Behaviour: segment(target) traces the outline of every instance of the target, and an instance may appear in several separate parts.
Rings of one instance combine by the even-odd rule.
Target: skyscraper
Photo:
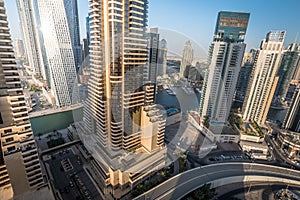
[[[256,50],[252,49],[250,50],[252,51],[245,53],[243,60],[243,63],[240,72],[236,88],[236,97],[235,95],[236,100],[240,100],[243,101],[245,97],[247,88],[250,78],[251,73],[252,71],[255,58],[256,54]]]
[[[158,68],[158,59],[159,41],[159,37],[158,28],[150,28],[147,33],[147,38],[148,42],[147,47],[148,45],[148,60],[147,64],[145,68],[144,77],[144,79],[147,84],[147,82],[154,83],[155,85],[156,81]]]
[[[68,27],[71,40],[72,47],[74,58],[76,69],[77,73],[82,61],[82,50],[80,42],[79,22],[77,0],[63,0],[65,11],[67,18]]]
[[[0,18],[1,22],[0,27],[1,33],[0,37],[1,41],[0,48],[0,126],[0,138],[1,142],[0,151],[0,195],[1,199],[11,199],[8,197],[12,197],[11,184],[13,189],[14,197],[36,189],[44,184],[44,179],[42,173],[37,150],[31,127],[25,102],[25,98],[19,77],[16,65],[12,44],[7,21],[3,0],[0,0]]]
[[[260,125],[264,124],[271,104],[278,81],[278,77],[276,77],[276,73],[278,69],[280,62],[283,44],[285,35],[285,31],[273,31],[268,33],[266,37],[262,42],[257,54],[254,65],[251,75],[246,94],[246,96],[243,107],[243,120],[256,121]]]
[[[166,74],[167,66],[167,41],[165,39],[161,39],[163,40],[160,40],[159,44],[158,55],[158,70],[157,74],[158,76],[162,76],[162,75]]]
[[[219,12],[213,41],[209,49],[209,55],[208,60],[209,68],[205,75],[200,104],[200,112],[201,116],[207,116],[210,120],[210,122],[216,125],[223,125],[227,122],[230,111],[234,93],[241,66],[246,45],[244,42],[244,38],[246,33],[250,14],[249,13],[233,12],[226,12],[222,11]]]
[[[25,51],[23,43],[23,41],[19,39],[17,39],[15,40],[15,44],[16,58],[17,58],[19,59],[24,57],[25,55]]]
[[[58,106],[66,106],[72,104],[72,101],[76,101],[77,97],[77,92],[74,88],[77,84],[77,78],[76,69],[80,62],[80,58],[78,58],[79,50],[81,53],[81,47],[78,47],[79,35],[78,29],[77,8],[77,1],[75,0],[70,1],[62,0],[38,0],[37,3],[40,21],[42,26],[42,32],[44,40],[44,44],[47,60],[49,70],[50,84],[51,91],[55,99],[55,104]]]
[[[106,198],[118,198],[127,193],[144,177],[160,166],[164,164],[164,155],[162,151],[164,144],[164,134],[165,120],[153,101],[154,89],[153,84],[143,86],[144,68],[147,63],[147,42],[146,35],[148,0],[122,0],[111,2],[104,0],[90,0],[90,30],[91,36],[90,55],[91,75],[88,87],[88,97],[85,103],[82,133],[88,133],[88,136],[84,134],[80,137],[90,136],[91,140],[85,139],[85,146],[92,152],[98,166],[94,169],[99,172],[100,183],[103,187],[102,194]]]
[[[184,72],[187,65],[191,65],[193,60],[194,53],[191,42],[189,39],[185,44],[184,47],[182,55],[182,58],[180,68],[180,77],[184,77]]]
[[[283,125],[284,128],[292,131],[299,132],[300,134],[300,83],[298,83],[293,96],[292,102],[284,120]]]
[[[285,100],[289,85],[295,75],[297,71],[297,67],[299,67],[300,65],[300,45],[295,43],[289,45],[287,50],[283,52],[281,62],[279,68],[277,72],[277,76],[279,76],[279,79],[274,98],[275,97],[281,101]]]
[[[38,33],[36,17],[37,17],[35,10],[33,5],[35,0],[17,0],[17,4],[20,21],[20,22],[22,29],[23,39],[24,39],[27,57],[31,70],[32,68],[33,75],[40,76],[45,80],[47,79],[45,66],[44,65],[42,52],[40,46],[40,42]]]

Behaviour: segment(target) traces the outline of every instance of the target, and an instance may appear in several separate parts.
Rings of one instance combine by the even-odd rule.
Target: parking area
[[[92,181],[84,169],[84,165],[83,161],[80,156],[75,154],[74,149],[70,148],[47,156],[47,158],[44,162],[49,166],[50,171],[53,178],[53,184],[55,188],[60,194],[62,198],[66,200],[72,199],[76,200],[83,199],[91,200],[89,199],[101,199],[99,194],[97,190]]]

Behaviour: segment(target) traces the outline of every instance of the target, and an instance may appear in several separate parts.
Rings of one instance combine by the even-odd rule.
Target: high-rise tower
[[[185,43],[182,55],[182,58],[180,68],[180,77],[183,77],[184,75],[184,73],[186,66],[191,65],[193,60],[194,52],[192,46],[192,44],[190,40],[189,40]]]
[[[241,66],[246,45],[244,42],[244,38],[246,33],[250,14],[249,13],[233,12],[226,12],[222,11],[219,12],[213,41],[210,47],[208,61],[209,67],[205,76],[200,104],[200,112],[201,116],[206,116],[209,118],[210,122],[216,125],[223,125],[227,123],[236,86]]]
[[[245,97],[247,88],[250,78],[251,73],[253,68],[254,61],[256,56],[256,51],[255,49],[251,49],[250,52],[245,53],[243,60],[243,64],[242,64],[237,83],[236,90],[235,99],[238,100],[243,101]]]
[[[255,121],[260,125],[264,124],[275,92],[276,86],[278,82],[278,77],[276,77],[276,73],[278,69],[280,62],[283,44],[285,35],[285,31],[273,31],[268,33],[266,37],[262,42],[260,48],[257,53],[254,64],[250,79],[247,90],[245,100],[243,106],[243,119],[246,120]]]
[[[66,106],[71,104],[77,100],[77,91],[73,88],[77,86],[77,76],[76,71],[81,59],[81,51],[80,42],[78,48],[79,37],[77,13],[77,0],[38,0],[37,5],[39,13],[40,22],[42,26],[42,33],[49,71],[50,87],[55,100],[55,104],[58,106]]]
[[[147,64],[145,68],[144,77],[144,79],[146,83],[149,82],[154,84],[156,83],[158,67],[158,60],[159,42],[159,37],[158,28],[150,28],[147,33],[148,45],[148,55],[149,55]]]
[[[164,155],[161,150],[164,146],[164,136],[165,120],[153,101],[154,89],[153,84],[143,85],[144,68],[147,63],[147,42],[146,35],[148,0],[118,0],[113,2],[104,0],[90,0],[90,32],[91,36],[90,55],[91,76],[88,87],[88,97],[85,103],[83,122],[84,126],[82,132],[90,134],[81,137],[90,137],[91,140],[85,139],[85,146],[92,152],[98,166],[95,170],[99,171],[100,183],[103,187],[102,195],[106,196],[110,195],[115,198],[119,198],[128,192],[144,177],[155,170],[154,166],[158,167],[164,164]]]
[[[167,41],[165,39],[161,39],[163,40],[160,40],[159,44],[158,55],[158,70],[157,75],[160,76],[165,75],[167,70]]]
[[[298,83],[295,90],[291,104],[289,109],[286,115],[285,119],[283,123],[283,127],[286,129],[300,133],[300,83]]]
[[[278,69],[277,74],[277,76],[279,76],[278,84],[275,92],[275,96],[273,96],[281,101],[284,101],[290,84],[297,71],[297,68],[300,67],[300,44],[298,44],[294,43],[289,45],[287,50],[285,50],[282,54],[281,62]]]
[[[24,58],[25,54],[25,50],[24,48],[23,41],[19,39],[16,39],[15,41],[15,45],[16,57],[17,59],[21,59]]]
[[[1,144],[0,149],[0,195],[1,199],[8,199],[12,194],[9,188],[12,184],[13,192],[15,197],[36,189],[44,184],[44,179],[42,173],[37,150],[29,119],[23,91],[17,69],[9,30],[3,0],[0,0],[0,18],[1,22],[0,27],[0,40],[2,41],[0,44],[0,140]],[[8,195],[3,198],[3,195]]]
[[[36,22],[38,16],[34,8],[34,4],[36,0],[17,0],[17,4],[20,21],[20,22],[22,29],[23,37],[25,44],[26,52],[29,65],[32,70],[33,74],[33,75],[40,76],[45,80],[47,79],[46,70],[44,65],[43,56],[41,49],[39,36],[37,24],[37,20]]]

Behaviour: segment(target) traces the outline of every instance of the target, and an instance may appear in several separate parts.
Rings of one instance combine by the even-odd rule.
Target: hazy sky
[[[300,23],[298,14],[300,7],[300,1],[298,0],[211,0],[149,0],[149,27],[158,27],[161,29],[167,29],[167,31],[162,31],[161,38],[166,38],[168,42],[168,49],[176,54],[180,54],[184,43],[188,39],[192,39],[196,54],[195,57],[199,56],[203,57],[206,53],[209,45],[212,39],[216,21],[217,13],[222,10],[231,11],[241,11],[250,12],[250,19],[246,36],[247,49],[254,48],[258,48],[261,41],[269,30],[286,30],[287,34],[285,44],[294,42],[298,32],[300,36]],[[16,7],[16,0],[5,0],[9,22],[12,34],[12,38],[21,37],[18,15]],[[88,0],[78,0],[81,30],[81,40],[85,35],[85,18],[88,12]]]

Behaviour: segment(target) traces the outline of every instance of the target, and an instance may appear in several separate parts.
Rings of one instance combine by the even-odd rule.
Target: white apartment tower
[[[15,40],[15,44],[16,58],[19,59],[24,58],[25,54],[25,50],[24,48],[23,41],[19,39],[17,39]]]
[[[189,40],[185,43],[182,55],[182,58],[180,68],[180,77],[183,77],[184,76],[184,72],[186,68],[186,66],[191,65],[193,60],[194,52],[192,46],[192,44],[190,40]]]
[[[165,75],[167,72],[167,41],[164,39],[163,39],[159,41],[158,58],[158,66],[157,75],[160,76]]]
[[[244,39],[246,32],[250,13],[228,12],[221,11],[219,12],[217,24],[213,41],[209,49],[209,54],[208,61],[209,67],[206,73],[204,81],[200,103],[200,113],[202,117],[206,116],[214,125],[226,125],[230,111],[237,82],[246,46]]]
[[[4,6],[3,0],[0,0],[0,18],[1,22],[0,27],[0,41],[1,39],[0,48],[0,199],[10,199],[12,196],[16,197],[36,189],[44,184],[44,178],[42,173],[37,149],[30,123],[24,96],[16,65],[13,49]]]
[[[264,124],[266,120],[269,109],[274,95],[279,78],[275,76],[280,63],[281,57],[283,44],[285,36],[285,31],[273,31],[268,33],[265,39],[263,40],[256,56],[253,68],[248,86],[244,103],[243,108],[243,120],[256,121],[260,125]]]
[[[40,40],[39,40],[37,27],[36,16],[37,16],[35,11],[33,8],[34,0],[17,0],[17,4],[20,22],[22,30],[23,37],[25,45],[26,53],[29,65],[32,70],[33,75],[39,76],[46,80],[47,78],[41,50],[40,45]]]
[[[61,0],[38,0],[37,3],[42,31],[48,66],[51,92],[55,99],[56,106],[67,106],[77,101],[78,93],[76,90],[77,84],[76,61],[75,57],[76,49],[74,51],[74,32],[70,22],[74,22],[72,16],[72,12],[70,12],[70,6],[75,6],[69,2],[71,1]]]

